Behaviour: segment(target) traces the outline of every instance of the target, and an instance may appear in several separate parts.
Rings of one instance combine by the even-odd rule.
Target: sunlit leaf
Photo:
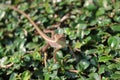
[[[27,70],[28,71],[24,71],[22,74],[22,80],[29,80],[31,76],[32,73],[31,72]]]
[[[115,24],[110,27],[113,31],[120,31],[120,24]]]
[[[9,79],[10,80],[16,80],[17,74],[16,73],[12,73]]]
[[[3,17],[4,18],[5,15],[5,11],[0,10],[0,21]]]
[[[118,37],[109,37],[108,41],[108,45],[113,48],[117,47],[117,46],[119,43],[118,39],[116,38]]]
[[[99,62],[106,62],[113,59],[112,56],[100,56],[99,58]]]

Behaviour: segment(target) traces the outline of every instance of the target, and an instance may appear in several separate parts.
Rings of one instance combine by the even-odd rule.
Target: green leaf
[[[10,76],[9,80],[16,80],[17,78],[16,79],[17,74],[16,73],[12,73]]]
[[[79,64],[80,64],[80,65],[83,69],[87,69],[89,66],[90,64],[91,63],[84,59],[82,60],[81,60]]]
[[[5,11],[1,10],[0,11],[0,21],[3,17],[4,19],[5,13],[6,15]]]
[[[31,42],[27,44],[26,47],[26,48],[30,49],[34,49],[38,47],[38,44]]]
[[[76,47],[74,48],[79,48],[83,45],[78,41],[77,41],[74,46]]]
[[[41,60],[42,59],[40,53],[36,51],[33,53],[32,53],[34,61],[35,60]]]
[[[120,22],[120,16],[115,16],[114,19],[116,22]]]
[[[115,24],[110,27],[113,31],[120,31],[120,24]]]
[[[120,70],[120,66],[119,62],[117,63],[113,63],[109,65],[108,66],[109,69],[112,69],[117,68],[115,69]]]
[[[3,66],[5,66],[5,64],[7,61],[8,57],[6,55],[4,58],[3,56],[0,60],[0,64],[1,68]]]
[[[76,59],[70,59],[65,62],[67,63],[72,63],[76,61]]]
[[[117,38],[112,36],[113,37],[109,37],[108,41],[108,45],[112,48],[115,48],[119,43],[118,39]]]
[[[87,24],[83,23],[80,23],[76,25],[76,28],[81,29],[83,30],[87,28]]]
[[[71,28],[65,28],[65,34],[70,35],[71,30],[69,29]]]
[[[60,80],[58,76],[57,75],[58,71],[53,71],[52,75],[51,73],[50,76],[51,80]]]
[[[27,10],[29,6],[28,3],[24,3],[20,5],[20,9],[24,11]]]
[[[90,79],[91,80],[101,80],[99,75],[97,74],[99,73],[92,73],[89,75]]]
[[[50,76],[47,72],[44,76],[45,76],[45,79],[43,80],[49,80]]]
[[[101,74],[105,72],[105,66],[100,66],[99,70],[99,74]]]
[[[115,80],[119,80],[120,78],[120,71],[119,73],[115,73],[111,75],[111,78]]]
[[[51,5],[47,2],[43,5],[45,6],[45,11],[46,9],[47,13],[53,13],[54,12]]]
[[[106,62],[113,59],[113,57],[109,55],[105,55],[107,56],[100,56],[99,58],[99,62]]]
[[[22,74],[22,80],[29,80],[32,74],[31,72],[27,70],[28,71],[24,71]]]
[[[58,51],[56,52],[57,56],[56,54],[57,59],[62,59],[63,58],[63,54],[62,51]]]
[[[100,16],[104,14],[105,12],[105,8],[101,7],[102,8],[99,8],[96,14],[96,16]]]
[[[15,54],[14,52],[14,55],[10,57],[10,61],[15,63],[19,63],[21,60],[20,59],[22,55],[22,54],[16,52]]]
[[[109,69],[112,69],[116,67],[116,65],[115,64],[111,64],[107,66]]]
[[[87,7],[88,10],[92,11],[96,9],[97,7],[93,4],[89,4]]]
[[[58,69],[60,66],[58,63],[54,63],[56,64],[53,64],[51,69],[54,70]]]

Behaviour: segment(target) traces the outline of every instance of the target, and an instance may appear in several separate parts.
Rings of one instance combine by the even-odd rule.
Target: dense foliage
[[[31,17],[42,30],[47,28],[54,27],[54,25],[60,24],[59,28],[55,29],[55,32],[59,34],[65,34],[66,39],[66,43],[67,43],[72,47],[73,51],[77,58],[77,62],[74,58],[69,48],[65,48],[61,49],[57,52],[57,63],[53,63],[53,53],[54,49],[49,47],[46,52],[48,56],[47,59],[47,67],[44,66],[44,52],[40,52],[40,50],[46,43],[42,37],[38,35],[36,31],[27,18],[17,12],[6,7],[0,7],[0,80],[57,80],[120,80],[120,0],[0,0],[0,3],[13,5],[25,12]],[[61,20],[66,14],[68,18],[61,22]]]

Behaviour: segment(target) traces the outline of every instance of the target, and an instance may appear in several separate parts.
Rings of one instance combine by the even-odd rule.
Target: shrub
[[[35,1],[29,0],[10,0],[6,1],[2,0],[0,2],[2,4],[6,4],[6,7],[0,6],[0,76],[0,80],[30,80],[28,79],[35,80],[119,80],[120,78],[120,32],[120,1],[118,0],[33,0]],[[54,32],[60,34],[64,34],[66,38],[66,42],[71,46],[75,55],[77,59],[75,60],[69,48],[63,48],[57,51],[57,63],[54,63],[53,59],[53,55],[54,49],[49,47],[46,52],[41,52],[40,49],[47,43],[39,34],[38,36],[36,31],[32,25],[26,17],[11,9],[7,8],[7,4],[13,5],[31,17],[34,22],[38,25],[41,30],[53,27],[56,28]],[[47,62],[45,67],[44,63],[45,55],[43,54],[47,54]],[[61,19],[65,18],[65,20]]]

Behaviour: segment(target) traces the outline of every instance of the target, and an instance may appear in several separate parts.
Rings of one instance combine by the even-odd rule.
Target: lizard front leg
[[[44,64],[46,68],[47,66],[47,61],[46,63],[47,59],[47,55],[46,51],[47,49],[50,45],[48,43],[42,48],[42,52],[44,52]],[[57,51],[61,48],[56,48],[53,53],[53,59],[55,64],[57,62],[56,57],[56,55]]]
[[[57,52],[60,48],[56,48],[54,51],[53,55],[54,63],[58,62],[57,61],[56,58],[56,54]]]
[[[47,52],[46,51],[47,49],[50,45],[48,43],[41,49],[44,54],[44,66],[47,67],[47,61],[46,63],[47,57]]]
[[[42,49],[42,50],[44,53],[44,64],[46,68],[47,66],[47,52],[46,51],[47,49],[50,45],[47,43]],[[42,30],[45,32],[43,33],[51,33],[51,37],[53,40],[54,33],[55,35],[54,31],[47,29]]]

